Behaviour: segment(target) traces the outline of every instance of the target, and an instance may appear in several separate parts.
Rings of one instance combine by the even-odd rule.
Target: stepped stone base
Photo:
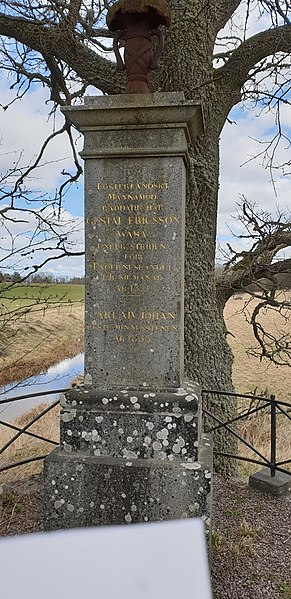
[[[46,490],[45,497],[45,530],[80,527],[160,521],[201,516],[205,522],[206,531],[210,534],[211,507],[212,440],[204,434],[201,455],[201,462],[168,462],[155,459],[138,459],[128,460],[120,458],[88,456],[81,452],[75,455],[67,455],[59,449],[54,450],[46,460],[45,465]]]
[[[92,388],[77,387],[70,390],[61,401],[62,409],[60,427],[60,446],[67,453],[84,452],[88,455],[128,458],[152,458],[194,462],[198,460],[198,449],[200,445],[202,425],[200,391],[197,385],[188,383],[185,389],[154,392],[150,390],[96,390]]]
[[[89,387],[77,387],[69,391],[62,400],[60,446],[45,459],[45,529],[49,530],[78,527],[148,522],[194,517],[202,517],[209,537],[211,524],[211,506],[212,436],[202,434],[200,389],[195,383],[187,383],[184,388],[156,392],[149,390],[120,390],[102,391]]]

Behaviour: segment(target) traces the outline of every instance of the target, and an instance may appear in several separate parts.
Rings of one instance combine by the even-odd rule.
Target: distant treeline
[[[25,283],[38,284],[57,284],[80,285],[84,285],[84,277],[71,276],[56,276],[49,273],[38,273],[31,275],[26,279],[25,278]],[[21,282],[23,277],[19,272],[15,271],[13,273],[1,272],[0,270],[0,282],[19,283]]]

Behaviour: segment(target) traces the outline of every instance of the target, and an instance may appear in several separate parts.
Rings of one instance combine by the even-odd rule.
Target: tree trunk
[[[167,91],[174,90],[184,90],[186,98],[202,102],[205,122],[205,133],[198,138],[190,151],[191,166],[188,181],[186,216],[185,308],[185,364],[187,377],[200,383],[203,389],[232,391],[232,354],[225,338],[225,329],[221,310],[218,305],[215,287],[215,255],[219,167],[219,137],[228,109],[217,96],[218,91],[213,79],[214,73],[211,60],[216,34],[211,19],[211,8],[205,8],[203,18],[187,28],[184,20],[185,32],[182,40],[179,19],[181,12],[181,3],[179,3],[179,13],[174,13],[174,21],[168,33],[162,69],[159,76],[159,88]],[[236,404],[234,399],[203,394],[203,406],[221,420],[225,421],[236,415]],[[215,433],[215,451],[236,453],[236,439],[223,428]],[[234,471],[234,464],[230,459],[219,456],[215,461],[216,470],[229,474]],[[198,14],[201,9],[200,3],[191,2],[192,12]],[[207,424],[213,427],[216,423],[212,418],[205,418]],[[189,4],[183,2],[186,16]],[[193,58],[193,48],[198,49]],[[209,13],[207,19],[205,12]]]

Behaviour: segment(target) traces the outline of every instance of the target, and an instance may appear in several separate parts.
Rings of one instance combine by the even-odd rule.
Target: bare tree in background
[[[160,72],[152,78],[152,90],[184,90],[187,99],[200,100],[204,105],[205,135],[198,138],[190,149],[191,166],[188,179],[186,244],[185,355],[187,375],[201,383],[204,388],[231,389],[232,355],[226,340],[222,312],[225,300],[245,281],[237,276],[239,262],[245,257],[232,257],[221,276],[215,279],[215,253],[219,164],[219,137],[232,108],[242,101],[273,112],[278,131],[262,154],[265,166],[276,166],[276,151],[284,135],[280,122],[280,104],[290,102],[291,9],[288,0],[211,0],[169,0],[173,15],[173,22],[166,34],[166,42]],[[60,106],[80,101],[90,85],[106,94],[123,93],[125,82],[110,59],[111,37],[105,26],[105,12],[110,2],[84,0],[19,0],[1,2],[0,32],[2,36],[1,65],[15,91],[15,101],[38,84],[49,90],[51,117]],[[73,250],[60,232],[56,223],[61,210],[64,193],[79,178],[81,171],[72,130],[66,119],[60,127],[52,130],[51,137],[45,140],[37,159],[16,177],[12,188],[4,188],[2,216],[9,232],[10,219],[22,220],[27,209],[35,212],[39,228],[45,229],[54,249],[50,257],[59,257]],[[61,135],[68,137],[73,156],[72,172],[64,174],[64,180],[53,198],[43,197],[43,209],[34,210],[34,197],[26,193],[26,180],[42,161],[47,146],[53,138]],[[234,409],[217,398],[212,404],[219,418],[229,417]],[[226,450],[231,442],[222,434],[215,448]],[[257,33],[248,38],[248,26],[252,18],[256,19]],[[257,268],[252,270],[252,281],[261,278],[262,272]],[[249,206],[243,218],[252,218],[252,212]],[[27,207],[17,208],[25,195]],[[288,173],[288,156],[282,168]],[[227,464],[222,460],[220,466],[227,469]],[[277,236],[275,227],[269,236]],[[254,246],[250,251],[250,257],[255,251]]]
[[[244,292],[246,296],[244,313],[253,330],[255,345],[249,349],[249,353],[261,359],[266,358],[280,366],[291,366],[291,334],[290,327],[291,305],[291,257],[285,257],[284,252],[291,247],[291,213],[284,213],[278,210],[275,216],[251,204],[244,198],[239,207],[238,219],[242,226],[242,233],[236,236],[241,240],[246,241],[249,246],[249,250],[235,251],[228,243],[228,251],[225,255],[226,261],[224,268],[217,274],[217,282],[220,293],[220,303],[222,308],[230,297],[236,292]],[[271,320],[265,316],[275,311],[277,315],[277,324],[276,331],[269,327]]]

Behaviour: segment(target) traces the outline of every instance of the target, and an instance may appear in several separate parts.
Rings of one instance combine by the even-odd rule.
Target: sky
[[[270,170],[263,167],[261,158],[250,159],[258,154],[263,147],[257,140],[268,141],[274,133],[274,117],[270,111],[259,113],[259,108],[244,109],[240,105],[232,111],[221,135],[220,150],[220,180],[218,226],[218,262],[223,259],[219,249],[225,247],[228,241],[236,249],[243,249],[242,242],[232,236],[241,232],[240,224],[233,218],[243,195],[249,202],[256,202],[260,208],[273,213],[278,205],[285,213],[291,205],[291,177],[277,169],[274,173],[275,185],[272,184]],[[46,91],[39,86],[34,88],[19,101],[15,102],[6,111],[0,110],[0,171],[4,176],[8,185],[13,183],[13,179],[9,175],[9,171],[18,160],[20,165],[27,165],[37,153],[44,139],[51,131],[52,125],[59,126],[62,118],[57,115],[54,122],[47,118],[48,111]],[[52,195],[63,178],[60,174],[61,169],[72,170],[69,146],[63,134],[50,144],[43,161],[44,165],[35,172],[27,185],[39,195],[46,193]],[[61,227],[63,232],[69,231],[73,249],[80,250],[83,246],[83,185],[81,181],[69,190],[64,200],[60,225],[55,217],[55,227]],[[1,262],[11,248],[11,239],[16,237],[15,244],[19,251],[13,260],[9,262],[11,269],[20,270],[31,264],[31,260],[37,260],[39,250],[35,250],[33,258],[21,255],[21,248],[25,246],[33,226],[33,216],[26,213],[25,222],[17,223],[10,222],[9,227],[10,237],[4,229],[0,229],[0,269],[5,269],[5,262]],[[49,262],[44,270],[58,276],[75,275],[80,277],[83,273],[83,260],[80,256]],[[15,94],[10,88],[10,82],[2,76],[0,80],[0,103],[5,106]],[[285,104],[281,111],[281,119],[286,134],[291,136],[291,107]],[[286,158],[287,141],[280,145],[278,153],[278,160]],[[254,33],[263,26],[253,19],[250,26],[249,35]],[[82,138],[77,141],[78,150],[82,150]],[[43,241],[43,247],[49,247],[49,241]],[[240,13],[235,21],[240,26]],[[42,239],[40,231],[38,239]]]

